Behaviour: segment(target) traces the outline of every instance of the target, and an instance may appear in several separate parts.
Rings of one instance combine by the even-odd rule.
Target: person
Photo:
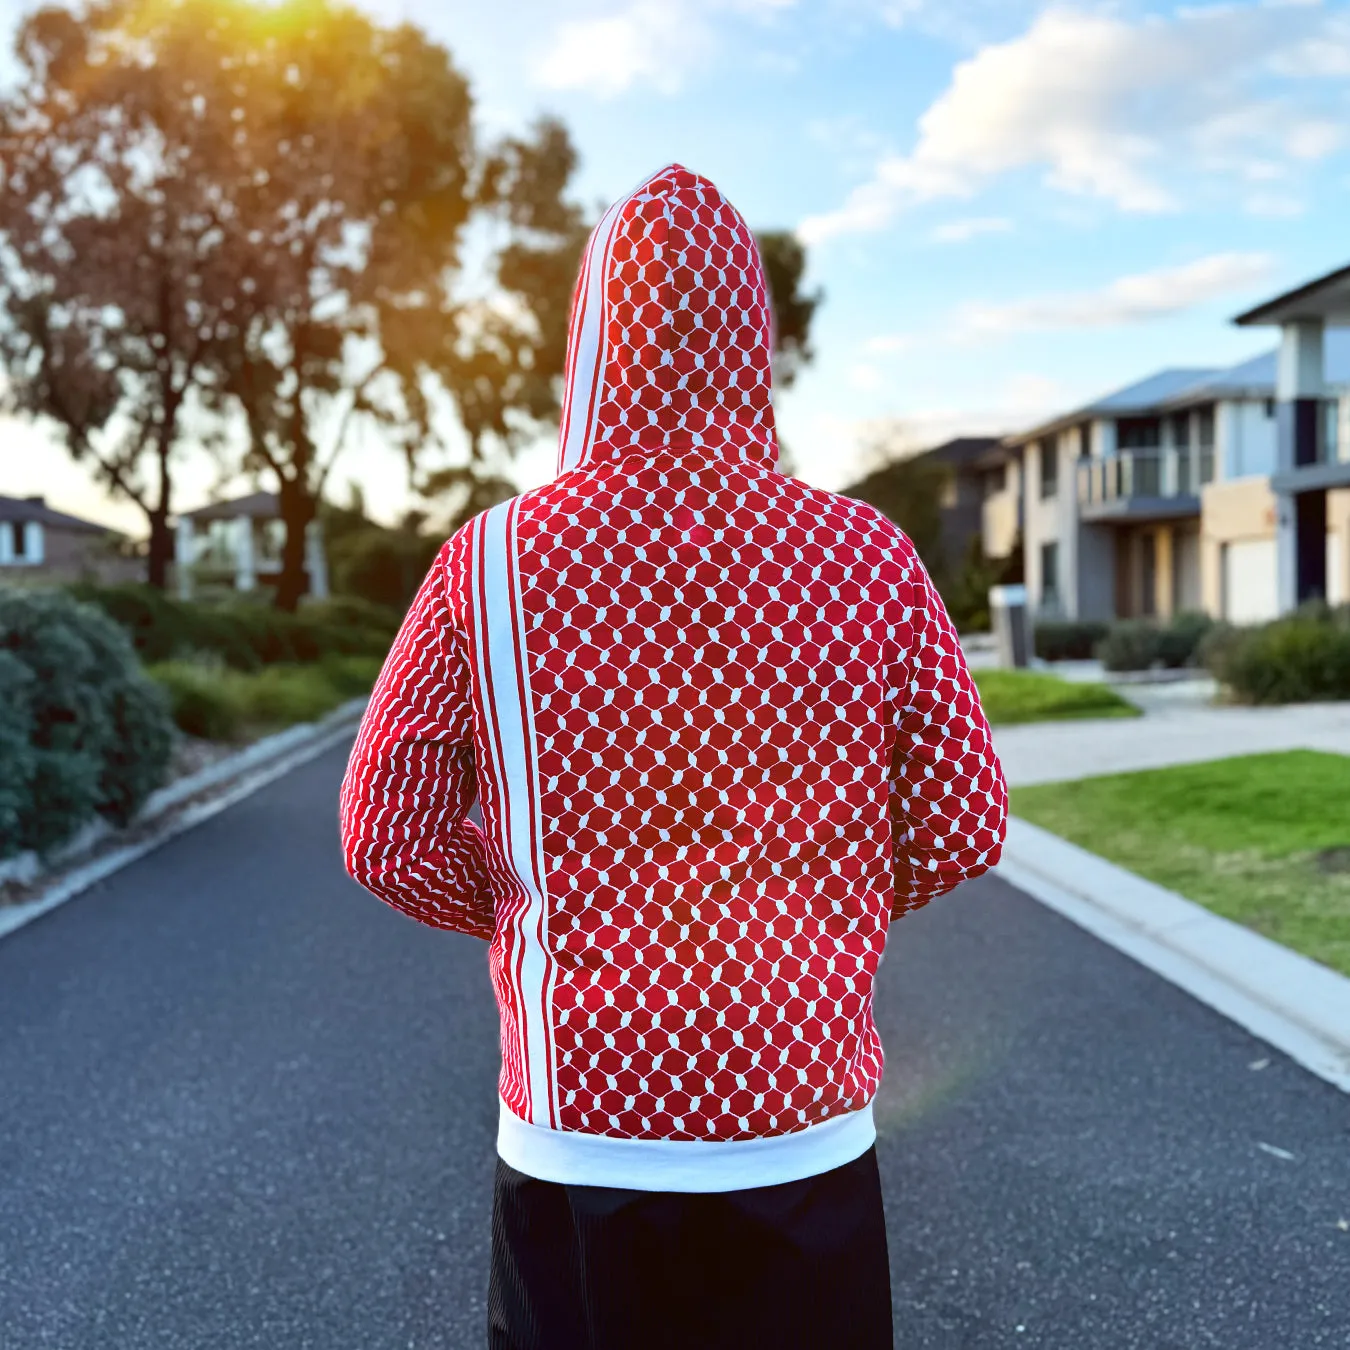
[[[987,724],[947,612],[908,539],[878,511],[779,473],[771,395],[771,311],[755,240],[741,217],[709,180],[671,164],[608,209],[589,238],[573,300],[556,479],[478,515],[445,543],[415,599],[372,694],[342,788],[341,824],[348,871],[379,897],[424,923],[485,939],[501,1021],[500,1115],[489,1294],[489,1344],[498,1350],[738,1347],[890,1347],[889,1275],[872,1106],[883,1068],[872,993],[890,923],[995,864],[1003,841],[1007,794]]]

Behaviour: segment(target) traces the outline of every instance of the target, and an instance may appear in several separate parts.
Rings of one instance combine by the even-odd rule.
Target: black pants
[[[870,1149],[857,1160],[819,1176],[774,1186],[711,1194],[651,1192],[556,1184],[527,1177],[497,1160],[488,1315],[490,1350],[844,1350],[892,1350],[892,1325],[886,1238],[875,1152]]]

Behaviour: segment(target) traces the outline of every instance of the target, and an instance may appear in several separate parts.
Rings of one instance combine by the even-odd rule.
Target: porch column
[[[1318,318],[1291,320],[1282,325],[1277,367],[1277,468],[1282,473],[1317,463],[1320,457],[1320,425],[1324,392],[1324,320]],[[1276,527],[1277,595],[1281,614],[1293,610],[1314,591],[1323,592],[1325,587],[1325,562],[1320,569],[1309,565],[1314,546],[1324,558],[1325,509],[1313,510],[1314,503],[1301,502],[1299,493],[1277,493]],[[1315,541],[1302,536],[1315,526],[1317,516],[1322,520],[1322,532]]]
[[[175,569],[177,590],[180,600],[191,600],[193,586],[192,570],[195,562],[195,523],[190,517],[180,516],[177,521],[175,535]]]
[[[243,591],[251,591],[256,586],[256,575],[253,536],[253,523],[251,517],[242,516],[234,518],[235,547],[236,589]]]
[[[317,600],[328,599],[328,579],[321,521],[313,520],[306,528],[305,542],[306,568],[308,575],[308,595]]]

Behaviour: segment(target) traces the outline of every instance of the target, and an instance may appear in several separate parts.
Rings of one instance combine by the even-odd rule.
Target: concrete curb
[[[152,793],[131,829],[135,832],[150,826],[149,834],[104,853],[53,878],[52,884],[35,900],[0,907],[0,940],[84,891],[97,882],[220,812],[345,740],[354,731],[367,702],[362,697],[343,704],[316,723],[299,725],[261,740],[234,755]],[[206,793],[212,794],[199,801],[192,800]]]
[[[1341,1090],[1350,1093],[1350,979],[1019,818],[1010,819],[1003,860],[996,871],[1001,877],[1252,1032]]]

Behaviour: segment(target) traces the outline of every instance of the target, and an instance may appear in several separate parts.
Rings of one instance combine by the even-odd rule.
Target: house
[[[1276,595],[1279,610],[1286,611],[1318,595],[1335,603],[1350,600],[1350,429],[1350,364],[1346,350],[1350,320],[1350,266],[1345,266],[1255,307],[1235,319],[1240,326],[1279,326],[1280,338],[1275,374],[1276,450],[1268,490],[1273,500]]]
[[[1350,440],[1344,425],[1350,395],[1350,331],[1330,327],[1341,314],[1350,323],[1349,268],[1239,316],[1242,324],[1279,323],[1284,331],[1281,348],[1228,368],[1164,370],[1081,408],[1008,438],[1007,447],[1022,453],[1025,469],[1023,541],[1029,600],[1040,615],[1087,620],[1171,615],[1197,609],[1241,624],[1266,620],[1315,595],[1335,602],[1350,599]]]
[[[276,493],[257,492],[235,499],[213,503],[177,517],[175,562],[180,597],[189,598],[199,587],[217,585],[247,592],[275,582],[280,573],[285,530]],[[328,596],[328,574],[321,525],[315,520],[306,532],[305,562],[309,596],[321,599]]]
[[[0,496],[0,583],[99,581],[108,583],[138,578],[144,568],[144,561],[119,549],[120,536],[104,526],[51,508],[41,496],[18,497]]]

